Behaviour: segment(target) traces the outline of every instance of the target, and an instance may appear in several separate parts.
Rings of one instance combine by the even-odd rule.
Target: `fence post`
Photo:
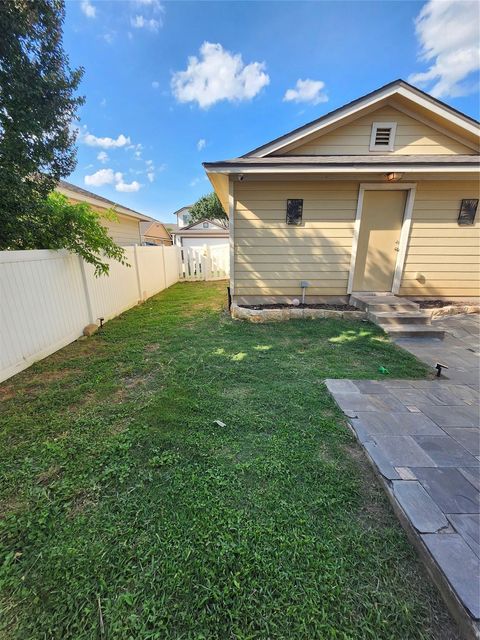
[[[138,257],[138,245],[134,244],[134,262],[136,271],[138,291],[139,297],[139,302],[143,302],[143,295],[140,270],[140,265]]]
[[[212,255],[211,250],[209,244],[205,245],[206,249],[205,254],[206,252],[206,265],[205,276],[205,280],[211,280],[212,276]]]
[[[166,289],[167,287],[166,267],[165,258],[165,248],[163,242],[161,246],[162,252],[163,274],[163,278],[164,284],[163,289]]]
[[[94,323],[95,319],[94,317],[91,298],[85,266],[85,263],[81,256],[78,256],[78,261],[79,259],[81,273],[82,281],[85,297],[86,306],[89,319],[89,323]]]

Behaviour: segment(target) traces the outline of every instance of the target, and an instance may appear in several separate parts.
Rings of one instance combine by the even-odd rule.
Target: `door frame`
[[[370,190],[376,191],[391,190],[398,190],[407,191],[407,195],[404,213],[400,235],[399,249],[397,257],[392,285],[392,293],[395,294],[399,292],[407,250],[416,190],[416,183],[360,183],[359,189],[354,229],[352,245],[351,259],[347,290],[348,295],[352,293],[358,243],[360,233],[364,196],[365,191]]]

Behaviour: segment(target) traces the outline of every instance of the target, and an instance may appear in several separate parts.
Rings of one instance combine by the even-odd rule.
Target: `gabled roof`
[[[115,208],[116,212],[126,216],[129,216],[141,221],[153,222],[157,222],[154,218],[140,213],[108,199],[61,179],[58,184],[57,190],[65,195],[69,196],[72,198],[87,202],[106,209]]]
[[[321,117],[244,154],[241,158],[254,157],[264,157],[294,143],[298,143],[304,138],[318,132],[327,127],[332,125],[345,118],[395,96],[406,100],[457,127],[470,136],[478,136],[480,132],[479,122],[406,82],[402,79],[398,79],[349,103],[326,114]]]
[[[229,233],[229,230],[223,227],[214,221],[204,218],[179,229],[173,233],[176,236],[182,236],[209,237],[228,237]],[[204,222],[208,222],[215,225],[216,228],[210,228],[204,229],[198,226]]]
[[[181,228],[181,231],[188,230],[192,229],[198,225],[203,224],[201,223],[207,222],[216,226],[219,230],[224,230],[224,227],[217,222],[213,220],[205,218],[198,220],[191,223]]]

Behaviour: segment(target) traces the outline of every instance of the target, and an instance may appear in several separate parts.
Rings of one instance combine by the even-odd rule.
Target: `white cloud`
[[[148,173],[147,171],[147,177],[149,181],[149,182],[153,182],[155,178],[155,173],[153,171],[149,171]]]
[[[99,147],[106,149],[117,148],[123,147],[131,144],[130,137],[120,134],[116,139],[109,137],[98,137],[90,133],[85,129],[83,133],[80,134],[79,140],[88,146]]]
[[[105,107],[107,103],[107,102],[106,98],[103,98],[100,102],[100,106],[103,107]]]
[[[190,187],[194,187],[200,183],[200,178],[196,177],[198,178],[194,178],[189,184]]]
[[[95,18],[96,14],[96,8],[91,4],[90,0],[82,0],[80,4],[81,11],[89,18]]]
[[[112,44],[115,38],[116,33],[114,32],[105,32],[102,37],[107,44]]]
[[[86,175],[84,179],[84,183],[89,186],[93,186],[98,187],[110,184],[115,184],[115,190],[121,192],[136,192],[141,188],[141,184],[136,181],[132,181],[131,183],[125,183],[123,179],[123,172],[115,172],[110,168],[108,169],[102,169],[91,175]]]
[[[326,94],[322,92],[325,87],[325,83],[323,81],[319,81],[308,79],[303,80],[298,78],[294,89],[288,89],[283,97],[283,101],[293,101],[297,103],[310,103],[315,105],[320,103],[327,102],[328,98]]]
[[[151,86],[153,87],[151,88],[158,89],[160,87],[160,83],[157,81],[152,81]]]
[[[116,178],[112,169],[102,169],[91,175],[86,175],[84,179],[85,184],[89,186],[102,186],[108,184],[112,184]]]
[[[115,180],[116,182],[115,187],[116,191],[123,192],[137,192],[141,187],[140,183],[134,180],[130,183],[125,183],[123,180],[123,175],[120,171],[115,174]]]
[[[97,159],[102,163],[106,163],[109,159],[109,158],[108,154],[104,151],[100,151],[97,156]]]
[[[162,21],[154,18],[147,18],[142,15],[137,15],[131,19],[131,25],[136,28],[144,28],[156,32],[162,25]]]
[[[436,97],[454,97],[468,94],[478,89],[478,82],[469,81],[470,75],[480,70],[480,10],[477,0],[429,0],[423,7],[415,21],[415,29],[421,50],[419,59],[431,64],[427,71],[413,74],[409,77],[409,81],[422,87],[430,87],[429,92]]]
[[[197,143],[197,150],[200,151],[205,148],[206,144],[206,140],[204,139],[199,139]]]
[[[187,70],[175,72],[172,78],[171,85],[173,93],[177,101],[184,103],[196,101],[201,108],[207,108],[221,100],[236,101],[253,99],[270,81],[269,77],[265,72],[265,63],[255,62],[245,65],[240,54],[233,54],[223,49],[222,45],[204,42],[200,49],[200,58],[189,56]]]

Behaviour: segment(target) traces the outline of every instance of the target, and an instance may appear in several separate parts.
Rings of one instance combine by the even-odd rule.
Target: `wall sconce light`
[[[390,182],[397,182],[402,179],[403,175],[402,173],[396,173],[392,172],[385,175],[387,181]]]

